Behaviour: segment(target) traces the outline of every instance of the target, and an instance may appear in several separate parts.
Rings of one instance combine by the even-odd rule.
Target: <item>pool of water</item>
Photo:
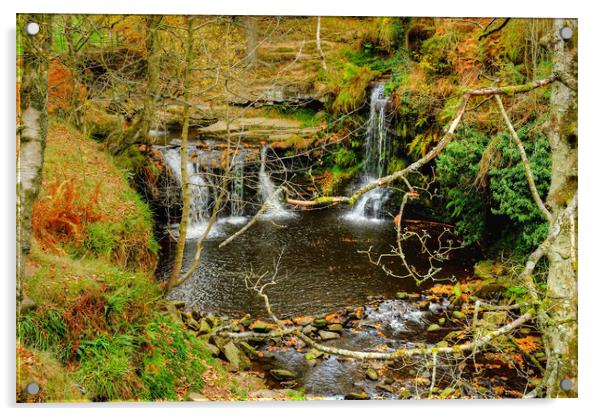
[[[282,318],[300,315],[314,315],[350,305],[362,305],[375,296],[393,297],[397,291],[416,291],[417,287],[413,279],[401,279],[389,276],[379,266],[372,264],[362,251],[371,250],[375,261],[379,254],[389,253],[396,240],[396,234],[392,220],[352,221],[346,218],[345,208],[332,208],[323,210],[305,211],[284,218],[268,217],[261,219],[242,235],[222,249],[217,246],[242,226],[239,222],[220,221],[211,238],[204,242],[200,266],[189,280],[169,294],[170,299],[184,300],[189,308],[202,312],[239,317],[247,313],[257,317],[265,317],[264,301],[245,285],[245,276],[267,274],[267,279],[273,275],[276,261],[280,258],[277,275],[277,284],[267,288],[265,292],[269,297],[274,313]],[[442,267],[439,278],[462,277],[470,274],[475,257],[470,253],[458,250],[452,253],[450,259],[436,265]],[[429,265],[417,242],[409,241],[404,244],[404,251],[409,263],[421,271],[427,270]],[[175,242],[165,245],[160,275],[165,276],[169,273]],[[382,261],[389,269],[398,274],[405,274],[398,257],[389,257]],[[185,269],[191,264],[195,249],[195,240],[189,240],[186,249],[184,264]],[[433,235],[442,230],[430,225]],[[411,226],[421,228],[420,223]]]

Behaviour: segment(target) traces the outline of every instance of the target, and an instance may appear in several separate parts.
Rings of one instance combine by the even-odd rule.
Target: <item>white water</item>
[[[259,174],[259,191],[262,197],[263,202],[269,206],[263,216],[269,218],[286,218],[294,216],[294,213],[285,209],[282,203],[276,194],[276,188],[269,174],[266,170],[266,159],[268,146],[263,146],[261,152],[261,162]]]
[[[187,170],[189,182],[190,196],[190,205],[186,237],[190,239],[199,237],[204,233],[207,227],[210,214],[210,200],[211,194],[208,182],[204,177],[204,173],[198,163],[194,163],[189,156],[187,159]],[[164,157],[169,168],[181,187],[182,183],[181,166],[181,152],[180,148],[170,148],[163,151]],[[207,237],[214,237],[220,234],[214,226]]]
[[[390,138],[387,133],[386,110],[388,99],[384,93],[384,84],[378,84],[373,89],[370,98],[370,112],[365,135],[365,151],[363,175],[361,187],[385,175],[390,151]],[[389,198],[391,192],[382,188],[375,188],[361,196],[350,212],[346,214],[345,218],[355,222],[370,221],[381,221],[383,217],[382,207]]]

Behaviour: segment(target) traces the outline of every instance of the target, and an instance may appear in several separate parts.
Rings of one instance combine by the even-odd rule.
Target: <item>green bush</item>
[[[529,253],[544,239],[547,232],[547,224],[531,197],[524,169],[518,149],[508,134],[504,132],[493,138],[489,138],[483,134],[469,129],[459,129],[457,133],[458,138],[447,146],[436,162],[437,176],[449,218],[456,222],[458,231],[466,243],[471,244],[476,242],[487,243],[492,236],[485,233],[497,234],[498,243],[488,248],[497,250],[508,249],[516,256],[520,257]],[[545,136],[540,132],[538,124],[530,123],[517,131],[528,155],[535,182],[539,193],[545,198],[549,188],[551,163],[549,147]]]

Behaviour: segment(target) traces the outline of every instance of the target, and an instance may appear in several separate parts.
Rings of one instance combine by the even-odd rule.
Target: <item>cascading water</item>
[[[365,155],[363,173],[361,184],[365,185],[385,175],[390,151],[390,138],[387,132],[386,108],[389,101],[384,92],[384,84],[377,84],[373,89],[370,98],[370,112],[365,135]],[[345,218],[355,221],[378,220],[382,218],[382,206],[389,198],[388,189],[376,188],[361,196],[355,205],[352,211],[346,214]]]
[[[188,149],[187,167],[190,195],[190,206],[188,218],[187,238],[195,238],[202,234],[206,227],[210,216],[210,190],[207,182],[203,176],[204,174],[199,164],[191,160],[191,149]],[[171,148],[163,150],[164,158],[174,177],[182,186],[181,163],[181,152],[180,148]]]
[[[244,213],[244,161],[239,157],[235,157],[232,163],[232,169],[231,192],[230,196],[231,214],[232,217],[242,217]]]
[[[259,174],[259,191],[262,197],[264,203],[268,204],[268,208],[263,216],[274,217],[289,217],[295,215],[290,211],[286,210],[277,196],[275,186],[271,179],[269,174],[266,170],[266,160],[268,147],[267,145],[262,147],[261,154],[261,162]]]

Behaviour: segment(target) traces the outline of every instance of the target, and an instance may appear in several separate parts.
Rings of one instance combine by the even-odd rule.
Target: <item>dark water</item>
[[[299,315],[311,315],[331,311],[345,306],[362,305],[374,296],[394,297],[396,292],[418,290],[413,279],[400,279],[389,276],[378,266],[370,263],[368,256],[357,251],[372,249],[376,261],[378,254],[389,253],[395,242],[396,233],[391,220],[360,222],[353,222],[345,218],[343,208],[299,212],[292,218],[260,220],[241,236],[222,249],[218,248],[218,244],[243,225],[218,223],[215,236],[204,243],[201,265],[187,282],[169,294],[170,299],[186,300],[188,308],[236,317],[249,313],[255,316],[265,316],[263,300],[245,286],[245,273],[272,275],[277,258],[282,254],[277,276],[277,284],[266,289],[274,312],[281,318]],[[439,265],[444,268],[437,277],[462,277],[468,274],[474,262],[473,258],[465,252],[456,251],[448,262]],[[423,271],[429,267],[427,261],[416,243],[407,242],[404,250],[410,264]],[[394,272],[404,274],[398,258],[389,258],[385,263]],[[187,243],[184,268],[191,263],[194,252],[194,240]],[[165,259],[162,274],[168,273],[170,268],[169,259]],[[172,245],[166,249],[166,257],[170,257],[169,250]]]

